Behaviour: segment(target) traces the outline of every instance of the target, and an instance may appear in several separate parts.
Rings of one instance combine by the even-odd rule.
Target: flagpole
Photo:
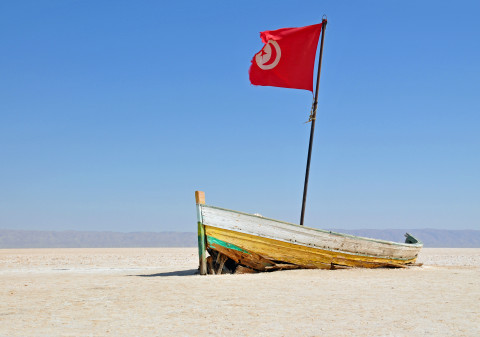
[[[321,68],[322,62],[323,48],[325,32],[327,23],[327,19],[325,17],[322,21],[322,33],[320,49],[318,65],[316,87],[314,101],[312,107],[312,112],[310,117],[311,125],[308,153],[304,186],[302,206],[300,222],[300,225],[304,226],[304,217],[306,200],[309,175],[311,156],[313,141],[315,125],[318,100],[318,95],[320,79]]]

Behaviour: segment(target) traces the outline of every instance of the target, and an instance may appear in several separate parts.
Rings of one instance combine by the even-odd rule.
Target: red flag
[[[260,33],[260,36],[265,45],[253,58],[249,73],[251,84],[265,86],[270,86],[292,88],[309,90],[313,92],[313,76],[316,51],[320,34],[322,27],[322,23],[314,25],[295,28],[284,28],[272,31],[265,31]]]

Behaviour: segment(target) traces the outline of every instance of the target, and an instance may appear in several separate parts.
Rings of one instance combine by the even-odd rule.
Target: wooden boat
[[[307,227],[303,226],[311,157],[318,98],[323,47],[327,20],[324,16],[321,24],[314,27],[321,27],[321,37],[315,94],[309,119],[311,126],[300,225],[288,223],[258,216],[206,205],[203,191],[196,191],[199,243],[200,274],[231,272],[250,272],[267,271],[283,269],[314,268],[330,269],[356,267],[372,268],[387,267],[404,267],[415,264],[416,259],[423,244],[407,232],[405,243],[399,243],[360,237]],[[254,84],[292,88],[306,88],[302,86],[292,85],[286,81],[260,81],[256,79]],[[265,41],[265,49],[272,41],[277,47],[284,37],[279,31],[268,31],[270,41]],[[268,54],[272,48],[268,47],[252,59],[252,67],[258,63],[257,56]],[[287,76],[281,71],[270,76]],[[259,67],[260,71],[272,69]],[[295,59],[294,52],[289,56]],[[287,55],[285,50],[281,57]],[[317,35],[311,39],[318,39]],[[210,256],[206,256],[207,250]]]
[[[415,265],[416,259],[423,244],[407,232],[405,243],[400,243],[361,237],[324,230],[307,227],[254,215],[207,205],[206,206],[204,192],[196,191],[199,241],[200,274],[208,274],[271,271],[275,270],[308,268],[331,269],[355,267],[372,268],[388,267],[393,268],[399,268]],[[210,256],[206,258],[206,250]]]

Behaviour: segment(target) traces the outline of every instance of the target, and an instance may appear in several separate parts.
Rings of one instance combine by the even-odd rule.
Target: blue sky
[[[259,31],[319,23],[324,13],[328,19],[305,225],[320,228],[419,228],[480,229],[480,26],[478,2],[406,1],[283,1],[202,2],[116,1],[1,1],[0,5],[0,228],[54,230],[170,231],[196,231],[194,190],[204,190],[209,204],[299,223],[309,131],[308,116],[313,95],[307,91],[249,85],[248,72],[251,58],[262,47]]]

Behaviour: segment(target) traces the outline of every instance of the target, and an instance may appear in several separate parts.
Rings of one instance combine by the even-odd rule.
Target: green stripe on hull
[[[200,222],[198,222],[198,242],[199,254],[200,258],[203,258],[205,254],[206,246],[204,237],[205,235],[205,231],[202,223]]]
[[[215,248],[215,244],[216,245],[222,246],[226,248],[236,250],[245,253],[250,254],[249,252],[237,246],[218,239],[210,236],[207,236],[207,241],[209,245],[213,248]]]

